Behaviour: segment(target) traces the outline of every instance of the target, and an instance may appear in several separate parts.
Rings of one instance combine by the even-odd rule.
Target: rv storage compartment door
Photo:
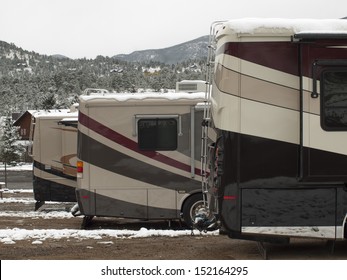
[[[242,189],[242,233],[270,234],[304,237],[335,238],[335,210],[336,188],[296,189],[267,189]]]

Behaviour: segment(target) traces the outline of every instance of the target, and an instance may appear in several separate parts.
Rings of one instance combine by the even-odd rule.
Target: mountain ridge
[[[192,40],[169,47],[158,49],[149,49],[145,50],[135,51],[129,54],[119,54],[112,57],[117,59],[124,60],[130,62],[148,62],[152,60],[167,64],[173,64],[185,61],[191,59],[197,59],[207,57],[208,45],[208,40],[209,36],[205,35]]]
[[[153,61],[162,63],[167,64],[174,64],[189,60],[200,59],[207,57],[208,45],[208,34],[189,41],[185,42],[172,46],[164,48],[143,50],[135,51],[131,53],[127,54],[117,54],[111,57],[112,58],[117,59],[128,62],[148,62]],[[72,59],[62,54],[47,55],[36,53],[38,52],[32,51],[24,50],[12,43],[8,43],[0,40],[0,53],[2,48],[12,48],[12,55],[15,51],[18,55],[19,53],[18,57],[31,56],[42,56],[51,57],[59,60],[62,59],[79,60],[77,59]],[[9,54],[6,55],[9,57]]]

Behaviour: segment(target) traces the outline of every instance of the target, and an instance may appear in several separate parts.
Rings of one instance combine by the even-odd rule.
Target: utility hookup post
[[[5,160],[4,165],[4,170],[5,184],[5,188],[7,188],[7,164]]]
[[[0,194],[2,200],[3,198],[3,192],[6,187],[7,189],[7,173],[6,162],[4,162],[5,169],[4,170],[4,174],[5,182],[1,182],[0,180]]]

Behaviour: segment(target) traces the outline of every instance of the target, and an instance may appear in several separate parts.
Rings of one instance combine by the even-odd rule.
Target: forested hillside
[[[115,58],[99,56],[94,59],[70,59],[63,56],[48,56],[26,51],[12,44],[0,41],[0,116],[7,112],[22,112],[29,109],[61,108],[70,106],[86,88],[103,88],[111,91],[122,92],[134,92],[146,89],[150,89],[154,91],[174,89],[177,81],[188,79],[194,79],[205,80],[205,56],[173,64],[168,64],[153,61],[145,62],[129,62]]]

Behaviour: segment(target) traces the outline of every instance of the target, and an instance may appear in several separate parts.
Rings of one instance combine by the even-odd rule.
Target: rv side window
[[[347,69],[342,70],[327,70],[322,72],[321,79],[321,125],[324,130],[331,131],[338,131],[347,130]]]
[[[154,119],[140,119],[138,122],[138,145],[141,150],[177,150],[177,120],[173,118],[156,118]]]

